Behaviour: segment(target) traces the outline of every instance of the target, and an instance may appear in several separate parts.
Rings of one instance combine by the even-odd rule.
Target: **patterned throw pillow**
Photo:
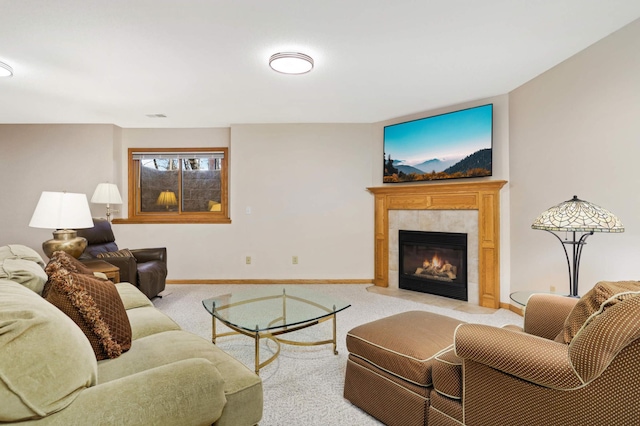
[[[102,259],[106,258],[117,257],[133,257],[133,256],[132,252],[128,249],[120,249],[120,250],[112,252],[107,252],[101,253],[97,255],[97,258],[102,258]]]
[[[554,340],[562,343],[569,344],[579,331],[591,321],[593,317],[618,302],[637,295],[640,291],[640,282],[636,281],[627,281],[611,282],[603,281],[598,283],[578,301],[565,321],[564,328]]]
[[[45,268],[45,272],[49,275],[60,268],[64,268],[70,272],[73,272],[82,274],[93,275],[93,272],[89,269],[81,262],[72,256],[67,253],[63,251],[57,251],[52,254],[51,259]]]
[[[114,284],[109,281],[100,280],[92,276],[71,272],[64,269],[59,269],[49,277],[50,286],[45,298],[65,313],[77,324],[87,337],[94,351],[97,360],[109,358],[115,358],[131,348],[132,331],[125,308]]]
[[[45,268],[45,271],[48,277],[50,277],[57,272],[61,270],[88,275],[93,275],[92,271],[79,261],[70,255],[63,251],[55,251],[52,255],[48,263]],[[45,299],[51,286],[51,280],[49,279],[44,285],[41,294]]]

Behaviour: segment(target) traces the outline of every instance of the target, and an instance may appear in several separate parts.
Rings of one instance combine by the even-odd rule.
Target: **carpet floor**
[[[394,314],[412,310],[421,310],[454,317],[464,321],[499,326],[512,323],[522,326],[523,318],[512,312],[502,309],[483,314],[468,313],[367,291],[368,285],[319,285],[303,285],[309,289],[336,297],[348,302],[351,306],[337,315],[337,325],[338,355],[333,355],[331,345],[317,346],[300,346],[282,345],[280,354],[275,361],[261,369],[260,374],[263,381],[264,397],[264,410],[261,426],[284,426],[347,425],[352,426],[379,425],[379,422],[343,398],[344,374],[348,356],[345,340],[346,333],[355,326]],[[166,286],[167,296],[153,300],[154,305],[173,319],[184,329],[207,339],[211,339],[211,317],[202,305],[201,300],[238,291],[252,289],[252,285],[199,285],[181,284]],[[219,338],[217,343],[219,347],[254,370],[254,341],[246,336],[237,335]],[[324,340],[331,337],[331,320],[290,334],[286,338],[305,341]],[[267,359],[275,350],[274,345],[265,339],[261,345],[261,361]]]

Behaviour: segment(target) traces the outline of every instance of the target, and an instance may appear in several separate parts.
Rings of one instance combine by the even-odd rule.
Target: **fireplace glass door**
[[[455,233],[412,231],[399,230],[399,288],[434,294],[461,300],[468,300],[467,291],[467,234]]]

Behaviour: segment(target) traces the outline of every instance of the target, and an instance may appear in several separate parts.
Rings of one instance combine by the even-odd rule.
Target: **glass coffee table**
[[[255,372],[259,375],[259,370],[276,359],[280,352],[280,344],[307,346],[333,344],[333,352],[337,355],[336,340],[336,314],[351,305],[339,299],[296,286],[278,286],[266,285],[256,287],[250,290],[230,293],[201,301],[205,308],[212,316],[212,341],[215,345],[217,338],[237,334],[242,334],[253,338],[255,342]],[[328,320],[333,321],[333,335],[331,339],[311,342],[287,340],[279,336],[313,326]],[[261,363],[259,345],[261,338],[268,338],[276,344],[278,350],[268,359]],[[234,331],[218,334],[216,330],[216,319]]]

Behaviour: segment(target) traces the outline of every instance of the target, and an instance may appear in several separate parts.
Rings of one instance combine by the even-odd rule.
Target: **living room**
[[[598,37],[580,46],[578,41],[571,55],[547,57],[547,66],[538,73],[519,76],[522,81],[507,90],[482,89],[472,99],[457,93],[448,104],[393,112],[370,122],[338,118],[332,121],[254,121],[250,112],[246,120],[205,126],[169,126],[150,118],[147,125],[129,125],[125,122],[75,121],[57,118],[56,109],[65,109],[65,103],[48,100],[49,116],[42,109],[28,119],[16,118],[9,95],[28,96],[10,86],[23,78],[18,54],[0,53],[0,61],[13,63],[14,77],[0,80],[0,92],[6,100],[0,110],[0,141],[2,148],[3,209],[0,215],[0,245],[20,243],[38,250],[44,240],[51,238],[51,231],[27,226],[42,191],[68,191],[91,195],[100,182],[117,183],[124,200],[114,218],[127,218],[128,148],[229,147],[229,180],[230,224],[113,224],[113,229],[120,248],[167,247],[169,283],[273,282],[366,283],[374,279],[374,197],[366,188],[382,186],[382,130],[387,125],[490,103],[494,104],[493,175],[475,181],[507,180],[500,192],[500,302],[503,307],[513,306],[509,293],[531,290],[568,289],[566,261],[557,242],[546,233],[532,230],[530,225],[541,212],[576,195],[612,211],[626,225],[624,234],[598,233],[591,237],[581,262],[580,293],[588,291],[597,281],[637,279],[640,198],[633,194],[639,180],[634,166],[640,153],[640,120],[640,60],[636,43],[640,38],[640,10],[630,2],[623,2],[634,14],[613,19],[609,27],[602,27]],[[163,100],[159,88],[157,104],[145,103],[137,114],[165,112],[171,119],[174,99]],[[322,72],[321,61],[308,76],[295,76],[295,90],[304,92],[304,78]],[[104,205],[90,205],[94,217],[105,217]],[[288,84],[278,74],[274,78],[280,90]],[[603,10],[615,9],[615,3],[599,2]],[[605,20],[606,13],[595,13],[597,19]],[[337,105],[336,110],[348,110],[349,106]],[[545,29],[541,26],[539,37],[544,38]],[[425,106],[430,93],[423,93]],[[261,103],[255,99],[252,111]]]
[[[5,204],[0,225],[3,243],[20,242],[36,248],[50,236],[49,231],[27,227],[41,191],[70,191],[91,195],[99,182],[117,183],[125,201],[114,217],[126,217],[127,155],[128,147],[230,146],[230,206],[232,223],[227,225],[113,225],[120,247],[167,247],[169,254],[169,280],[371,280],[373,272],[373,197],[365,188],[382,185],[382,129],[383,125],[489,103],[494,103],[493,178],[509,181],[501,192],[501,303],[509,303],[509,292],[524,290],[549,290],[550,284],[561,288],[566,282],[566,266],[560,249],[550,236],[529,228],[537,214],[576,195],[614,212],[627,228],[623,234],[596,234],[585,251],[580,273],[584,291],[601,279],[626,279],[635,276],[637,199],[623,194],[637,179],[633,171],[638,125],[633,115],[637,110],[637,66],[635,46],[640,24],[636,21],[510,92],[375,123],[349,124],[242,124],[219,128],[164,129],[123,128],[113,124],[1,124],[0,133],[5,152],[2,171]],[[104,217],[104,205],[91,205],[94,216]],[[292,255],[300,258],[297,266],[291,263]],[[0,81],[8,89],[11,78]],[[252,265],[246,265],[245,257],[251,255]]]

